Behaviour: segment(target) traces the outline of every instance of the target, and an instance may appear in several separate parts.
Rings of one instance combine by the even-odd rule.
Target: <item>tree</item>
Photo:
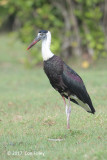
[[[104,7],[104,15],[103,24],[104,28],[105,40],[105,49],[107,53],[107,0],[105,0]]]
[[[25,43],[29,43],[34,38],[37,33],[39,29],[44,29],[52,31],[52,51],[66,58],[68,58],[73,55],[77,55],[81,56],[84,54],[89,55],[93,58],[97,58],[102,56],[106,56],[107,52],[107,20],[106,22],[107,16],[107,1],[101,0],[64,0],[26,0],[27,1],[21,0],[16,1],[12,0],[0,0],[0,23],[1,29],[5,29],[5,30],[9,29],[11,31],[16,30],[20,39]],[[35,52],[39,52],[39,48],[37,46],[36,51],[32,50],[33,54],[33,64],[41,60],[39,54],[35,54]],[[105,43],[105,48],[104,46]]]

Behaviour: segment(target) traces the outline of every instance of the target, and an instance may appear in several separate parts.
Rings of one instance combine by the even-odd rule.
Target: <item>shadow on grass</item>
[[[71,136],[84,135],[83,131],[79,130],[69,130],[69,135]]]
[[[72,137],[70,138],[79,136],[83,135],[84,137],[84,132],[80,130],[63,130],[65,131],[60,131],[56,133],[54,133],[47,137],[50,139],[66,139]]]

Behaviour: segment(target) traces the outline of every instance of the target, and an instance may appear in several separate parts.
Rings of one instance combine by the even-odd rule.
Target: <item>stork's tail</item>
[[[90,107],[91,111],[86,111],[93,114],[95,114],[96,111],[95,110],[92,104]]]

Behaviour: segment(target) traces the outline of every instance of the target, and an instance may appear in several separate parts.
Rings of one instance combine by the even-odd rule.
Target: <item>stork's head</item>
[[[47,38],[48,34],[50,34],[50,32],[46,30],[41,30],[39,31],[37,36],[29,46],[27,49],[28,50],[33,46],[39,41]]]

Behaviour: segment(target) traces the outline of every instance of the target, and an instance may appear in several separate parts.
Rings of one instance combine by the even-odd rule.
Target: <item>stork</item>
[[[29,46],[27,49],[28,50],[33,46],[39,41],[42,40],[42,55],[44,63],[44,70],[52,86],[55,90],[59,92],[62,97],[63,98],[66,112],[67,120],[67,129],[70,129],[70,122],[71,104],[70,100],[71,101],[80,106],[88,112],[94,114],[95,112],[92,102],[84,84],[84,83],[80,76],[72,69],[67,65],[65,63],[61,58],[53,54],[50,49],[51,41],[51,35],[50,31],[44,30],[40,30],[37,36]],[[68,99],[68,105],[66,102],[65,98]]]

